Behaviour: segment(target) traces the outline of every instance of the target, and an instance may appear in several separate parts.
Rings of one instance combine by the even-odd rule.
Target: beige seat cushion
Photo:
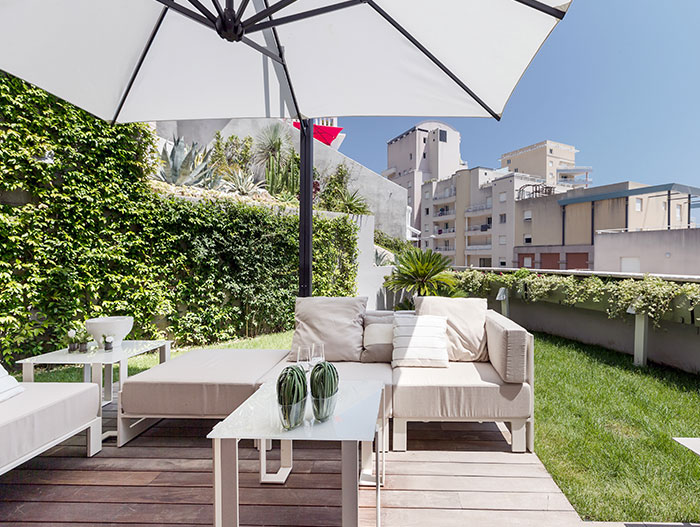
[[[296,350],[299,345],[310,345],[314,343],[324,343],[326,361],[360,361],[363,347],[363,321],[366,311],[367,297],[309,297],[296,299],[295,312],[295,331],[293,336],[291,352],[288,357],[290,361],[296,360]]]
[[[416,315],[431,315],[447,317],[447,328],[448,350],[451,361],[488,361],[485,327],[487,306],[487,300],[479,298],[419,297],[415,299]]]
[[[264,350],[219,349],[215,350],[194,350],[127,379],[121,389],[121,407],[124,414],[137,416],[181,417],[226,417],[254,392],[259,379],[288,354],[288,350]]]
[[[68,434],[98,417],[100,401],[97,384],[87,383],[20,383],[24,391],[0,404],[0,468]]]
[[[528,384],[506,384],[490,363],[474,362],[450,362],[449,368],[394,368],[393,373],[393,416],[404,418],[414,417],[429,418],[525,418],[530,415],[532,390]]]
[[[349,362],[333,362],[339,374],[339,381],[341,384],[344,380],[353,381],[358,381],[365,380],[382,382],[385,386],[385,405],[387,413],[387,417],[391,417],[392,386],[393,380],[391,364],[385,363],[371,363]],[[267,382],[274,382],[284,367],[288,366],[288,363],[280,363],[274,367],[264,376],[260,379],[260,384]]]

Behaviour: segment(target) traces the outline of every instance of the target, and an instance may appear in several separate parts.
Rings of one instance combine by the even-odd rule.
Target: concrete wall
[[[328,174],[335,170],[338,165],[343,163],[347,166],[350,176],[350,191],[358,190],[359,194],[365,198],[374,214],[377,228],[394,237],[406,239],[406,218],[407,196],[406,190],[332,148],[318,141],[314,141],[314,165],[320,174]],[[184,121],[158,123],[157,127],[159,136],[172,139],[173,134],[184,137],[188,142],[195,141],[201,144],[209,144],[217,131],[221,130],[223,136],[236,135],[240,137],[251,136],[255,138],[262,129],[277,121],[265,119],[237,119],[233,120],[218,120]],[[289,129],[295,148],[299,150],[299,131],[290,124]]]
[[[501,158],[501,167],[511,171],[529,174],[538,176],[546,180],[548,184],[553,185],[557,183],[557,169],[569,168],[575,166],[575,159],[576,149],[572,146],[550,141],[545,141],[509,153],[503,154]]]
[[[604,312],[566,306],[545,302],[540,302],[527,304],[515,299],[510,300],[510,314],[512,319],[530,331],[537,331],[559,336],[587,344],[599,345],[612,350],[632,355],[634,348],[634,321],[631,315],[624,319],[609,319]],[[700,373],[700,355],[697,351],[700,347],[699,327],[663,321],[659,329],[653,329],[650,323],[648,357],[650,361],[670,366],[693,373]],[[490,301],[490,306],[498,311],[500,302]]]
[[[621,258],[637,258],[640,264],[639,272],[646,273],[700,275],[700,229],[693,229],[681,229],[650,231],[606,233],[597,233],[595,237],[595,261],[594,270],[599,271],[621,271]]]
[[[375,266],[374,228],[374,216],[353,216],[359,227],[358,238],[358,261],[357,292],[358,296],[364,296],[368,297],[367,309],[385,309],[386,294],[383,290],[384,277],[392,273],[393,266]]]

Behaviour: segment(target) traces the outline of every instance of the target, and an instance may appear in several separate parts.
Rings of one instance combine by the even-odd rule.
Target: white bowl
[[[121,346],[123,340],[130,332],[133,326],[133,317],[129,316],[111,316],[109,317],[102,317],[89,319],[85,322],[86,330],[93,338],[100,348],[104,348],[103,336],[113,336],[113,346],[117,347]]]

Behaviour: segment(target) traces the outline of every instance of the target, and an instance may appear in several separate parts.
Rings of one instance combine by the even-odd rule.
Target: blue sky
[[[700,18],[700,0],[575,0],[567,16],[550,37],[517,87],[500,122],[482,119],[443,119],[459,130],[462,136],[462,158],[472,166],[497,166],[500,154],[546,139],[572,144],[578,147],[577,164],[594,166],[594,185],[630,180],[653,184],[676,182],[700,186],[700,169],[697,158],[700,153],[700,34],[697,29]],[[377,171],[386,169],[386,141],[419,122],[422,118],[340,118],[340,124],[348,135],[340,151]]]

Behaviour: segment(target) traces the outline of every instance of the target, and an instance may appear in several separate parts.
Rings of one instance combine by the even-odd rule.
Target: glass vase
[[[329,397],[324,397],[320,398],[312,397],[312,402],[314,418],[318,421],[323,422],[329,419],[333,415],[336,405],[338,393],[337,392]]]
[[[291,430],[299,426],[303,423],[306,409],[306,399],[305,399],[296,403],[289,405],[278,404],[279,415],[282,426],[285,430]]]

